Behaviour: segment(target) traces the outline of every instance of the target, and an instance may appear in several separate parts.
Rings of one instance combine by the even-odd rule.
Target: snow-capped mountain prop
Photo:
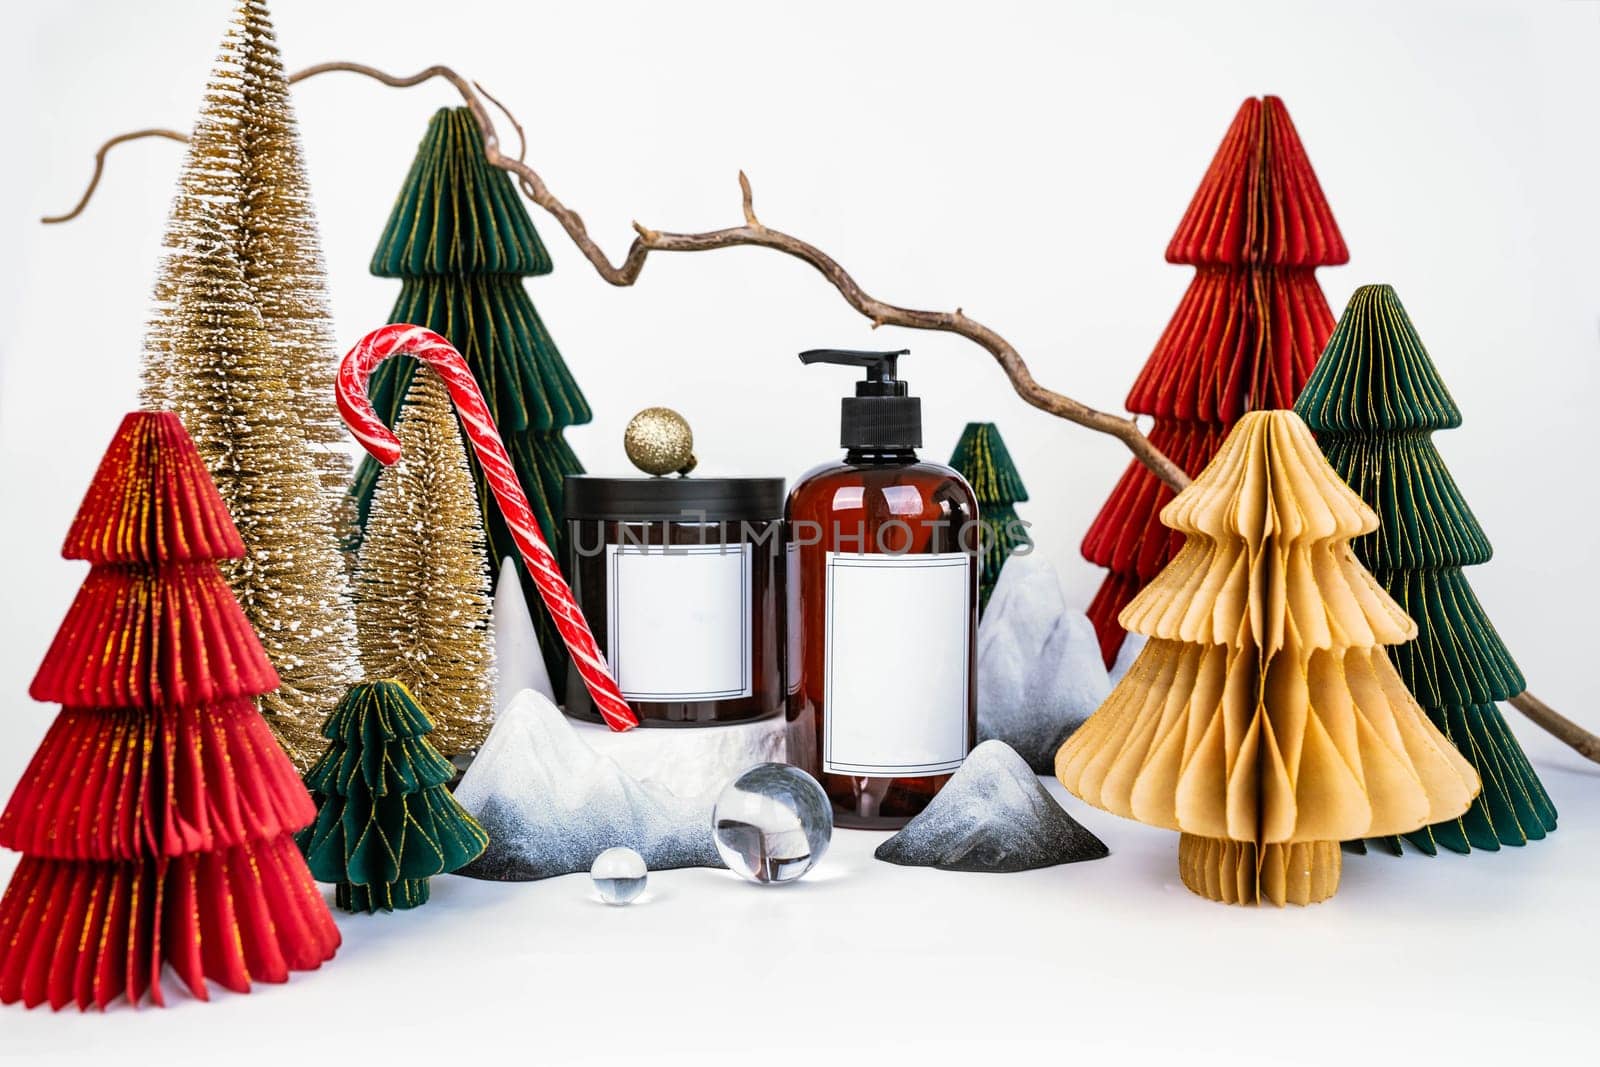
[[[935,867],[943,870],[977,872],[1015,872],[1105,857],[1110,852],[1101,840],[1069,816],[1047,792],[1019,754],[1003,742],[992,740],[979,744],[929,805],[875,851],[877,859],[901,865]]]
[[[1053,774],[1055,753],[1062,743],[1108,697],[1111,687],[1093,627],[1084,613],[1067,608],[1055,569],[1036,553],[1014,556],[1003,569],[979,627],[977,640],[978,740],[999,739],[1010,745],[1036,773]]]
[[[492,880],[528,881],[588,870],[596,858],[609,847],[626,846],[640,853],[651,871],[694,866],[723,867],[710,835],[713,796],[683,798],[662,787],[633,778],[612,759],[598,754],[585,744],[563,713],[543,694],[530,689],[520,692],[499,714],[489,736],[456,789],[455,797],[491,835],[487,852],[459,873]]]

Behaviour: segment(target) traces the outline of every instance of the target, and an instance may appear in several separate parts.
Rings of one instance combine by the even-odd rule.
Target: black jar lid
[[[615,478],[575,475],[564,479],[564,513],[566,520],[715,522],[722,521],[769,521],[781,518],[784,506],[784,480],[780,478],[684,477]]]

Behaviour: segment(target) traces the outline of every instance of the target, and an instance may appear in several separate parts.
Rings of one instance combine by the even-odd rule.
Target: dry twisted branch
[[[334,60],[309,67],[288,76],[292,84],[334,71],[358,74],[395,88],[412,87],[437,78],[448,82],[459,93],[480,128],[487,161],[514,176],[525,195],[554,217],[604,281],[623,288],[636,283],[650,252],[693,252],[740,246],[765,247],[798,258],[822,274],[851,306],[877,326],[885,325],[958,334],[989,352],[1023,400],[1040,410],[1118,439],[1165,484],[1178,491],[1190,483],[1187,474],[1149,441],[1132,418],[1100,411],[1037,383],[1019,352],[996,331],[965,315],[961,307],[952,312],[927,311],[890,304],[869,295],[835,259],[809,243],[763,224],[754,211],[751,184],[743,172],[739,173],[744,226],[699,233],[676,233],[655,230],[634,222],[636,236],[620,263],[613,265],[588,232],[582,218],[551,192],[537,172],[524,161],[526,142],[522,126],[505,106],[475,82],[470,82],[448,66],[434,65],[407,77],[395,76],[363,64]],[[1509,701],[1532,720],[1591,761],[1600,762],[1600,738],[1561,715],[1526,690]],[[97,151],[92,179],[76,207],[66,214],[43,218],[45,223],[66,222],[83,211],[101,179],[105,154],[116,145],[145,137],[160,137],[183,142],[188,137],[170,129],[148,129],[115,136]],[[483,101],[487,100],[502,112],[518,133],[519,151],[515,158],[501,150],[498,132]]]
[[[1053,415],[1117,438],[1167,485],[1179,490],[1189,482],[1185,473],[1149,441],[1132,418],[1103,412],[1038,384],[1018,351],[998,333],[956,309],[953,313],[917,310],[886,303],[869,295],[837,261],[810,243],[762,224],[755,214],[749,180],[740,174],[745,225],[703,233],[674,233],[655,230],[635,223],[636,236],[623,259],[614,266],[589,233],[581,217],[557,198],[530,165],[502,151],[497,131],[484,103],[494,98],[450,68],[435,65],[407,77],[397,77],[363,64],[329,61],[291,74],[291,84],[334,71],[356,73],[399,89],[439,78],[455,87],[481,128],[487,161],[515,176],[526,196],[555,217],[601,277],[619,288],[635,284],[650,252],[690,252],[742,246],[766,247],[796,257],[820,272],[850,305],[875,324],[954,333],[969,339],[990,353],[1006,374],[1018,394],[1030,404]],[[113,140],[97,153],[94,180],[75,209],[63,215],[46,218],[46,222],[64,222],[81,213],[99,180],[104,154],[113,144],[149,135],[185,141],[183,134],[170,130],[145,130]],[[521,140],[521,125],[511,118]]]
[[[77,217],[85,208],[97,188],[103,174],[105,157],[111,149],[123,143],[146,138],[164,138],[186,144],[188,137],[179,131],[161,128],[146,128],[117,135],[106,141],[95,153],[93,171],[89,182],[76,205],[68,212],[59,215],[42,217],[41,222],[48,224],[65,222]]]

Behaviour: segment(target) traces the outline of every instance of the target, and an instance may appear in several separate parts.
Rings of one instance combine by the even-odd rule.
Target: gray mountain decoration
[[[1068,815],[1048,793],[1020,756],[1002,741],[981,742],[968,756],[962,766],[925,809],[875,851],[876,859],[905,866],[927,866],[949,871],[1010,873],[1105,857],[1110,852],[1103,842]]]
[[[489,832],[491,843],[485,855],[458,873],[489,880],[528,881],[588,870],[599,853],[617,845],[632,848],[642,856],[650,870],[723,865],[711,838],[711,798],[682,798],[662,788],[632,778],[611,759],[596,753],[581,739],[563,713],[541,693],[524,689],[500,712],[490,734],[455,791],[456,800]]]

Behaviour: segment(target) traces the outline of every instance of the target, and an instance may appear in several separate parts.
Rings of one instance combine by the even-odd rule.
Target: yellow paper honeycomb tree
[[[1332,471],[1307,426],[1290,411],[1246,413],[1200,476],[1161,511],[1162,523],[1188,536],[1182,550],[1119,616],[1124,628],[1150,637],[1131,669],[1099,709],[1057,752],[1056,773],[1066,788],[1097,807],[1146,823],[1180,831],[1179,870],[1185,885],[1202,896],[1228,903],[1310,904],[1330,897],[1339,885],[1342,840],[1403,833],[1462,814],[1480,788],[1477,774],[1429,720],[1395,671],[1382,646],[1414,639],[1418,627],[1356,559],[1348,542],[1377,528],[1377,515]]]

